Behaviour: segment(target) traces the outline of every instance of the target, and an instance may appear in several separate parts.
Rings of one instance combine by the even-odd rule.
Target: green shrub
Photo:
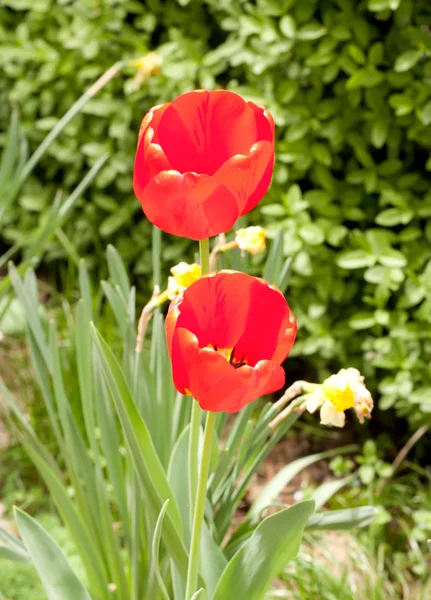
[[[0,118],[5,124],[7,102],[18,104],[30,144],[33,148],[87,86],[117,60],[141,55],[154,48],[164,59],[162,73],[135,89],[133,70],[113,80],[75,119],[51,148],[32,179],[26,185],[16,207],[9,212],[4,234],[8,242],[15,241],[39,224],[59,185],[69,190],[104,152],[112,154],[64,230],[78,252],[97,260],[107,242],[113,242],[137,274],[149,274],[151,231],[131,190],[131,174],[138,122],[149,107],[194,87],[227,87],[266,105],[276,118],[278,143],[276,173],[268,198],[251,216],[257,222],[264,220],[271,232],[283,228],[286,254],[293,258],[288,298],[298,317],[301,331],[295,351],[324,374],[340,365],[358,365],[373,382],[380,380],[381,408],[395,407],[414,422],[431,419],[431,194],[429,184],[431,133],[431,6],[428,0],[241,0],[198,0],[96,1],[6,0],[0,20],[0,64],[5,73],[0,83]],[[177,241],[166,249],[164,259],[169,264],[184,252],[187,242]],[[66,250],[53,242],[46,260],[64,259]]]

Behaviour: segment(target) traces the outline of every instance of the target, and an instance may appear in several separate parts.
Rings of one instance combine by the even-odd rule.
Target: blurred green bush
[[[278,146],[276,172],[268,197],[250,217],[267,225],[270,233],[283,229],[285,254],[292,257],[288,298],[300,323],[300,336],[294,351],[319,370],[319,378],[341,366],[359,366],[373,383],[379,381],[380,409],[394,407],[414,424],[431,420],[431,178],[431,5],[428,0],[177,0],[58,0],[4,0],[0,20],[0,130],[6,129],[10,104],[18,105],[29,142],[33,148],[88,86],[114,62],[155,50],[164,58],[162,73],[137,87],[133,69],[108,84],[67,127],[26,185],[17,205],[9,211],[2,232],[7,243],[16,242],[39,224],[59,187],[70,190],[104,152],[111,155],[63,231],[79,255],[87,255],[96,264],[108,242],[113,243],[139,276],[151,273],[151,231],[131,190],[131,175],[138,123],[149,107],[195,87],[226,87],[265,104],[276,118]],[[189,246],[186,240],[170,239],[164,250],[164,261],[169,264],[183,257]],[[53,241],[45,260],[67,259],[65,247]]]

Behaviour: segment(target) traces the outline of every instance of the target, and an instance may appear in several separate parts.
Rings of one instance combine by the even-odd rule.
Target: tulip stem
[[[204,239],[199,242],[200,254],[201,276],[209,274],[209,260],[210,256],[209,247],[209,239]]]
[[[197,491],[198,471],[199,439],[201,420],[201,410],[198,402],[194,401],[192,408],[189,443],[189,488],[190,510],[191,522],[193,522],[194,505]],[[205,275],[209,273],[209,239],[199,241],[200,257],[201,275]]]
[[[202,530],[209,470],[212,442],[216,418],[216,413],[212,412],[207,413],[202,452],[196,498],[194,509],[190,552],[189,559],[185,600],[190,600],[196,590],[200,563],[200,551]]]

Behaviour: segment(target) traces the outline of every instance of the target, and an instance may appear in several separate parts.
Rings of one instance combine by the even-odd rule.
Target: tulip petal
[[[283,331],[279,338],[277,348],[272,359],[276,362],[280,364],[286,359],[289,354],[292,347],[295,341],[297,332],[297,324],[295,319],[292,313],[289,314],[289,319],[287,328]]]
[[[159,145],[152,143],[154,136],[154,127],[157,127],[162,115],[170,104],[165,104],[152,108],[144,118],[140,127],[138,139],[138,145],[135,159],[133,175],[133,185],[136,196],[140,199],[144,189],[152,177],[156,175],[161,171],[172,169],[163,150]]]
[[[233,413],[237,412],[246,405],[263,395],[280,389],[284,383],[284,370],[270,361],[261,361],[253,368],[246,366],[236,369],[231,365],[217,352],[208,349],[204,349],[199,352],[195,365],[195,370],[191,382],[191,391],[203,410]]]
[[[194,173],[187,173],[183,175],[176,171],[164,171],[151,179],[145,189],[141,190],[139,198],[147,218],[165,232],[198,240],[214,236],[231,229],[238,217],[238,208],[234,197],[223,184],[214,180],[208,176]]]
[[[182,302],[178,319],[178,325],[189,329],[197,335],[201,348],[210,345],[220,348],[234,348],[244,331],[246,324],[250,294],[249,290],[255,279],[243,273],[228,271],[221,271],[215,276],[204,277],[197,281],[184,292],[184,298]]]
[[[252,146],[260,140],[255,112],[250,103],[246,103],[240,96],[230,91],[220,90],[210,91],[198,90],[181,95],[173,101],[162,117],[155,141],[161,145],[174,169],[182,173],[189,172],[196,172],[211,175],[215,173],[223,163],[236,154],[248,154]]]
[[[267,141],[261,141],[254,144],[246,155],[235,155],[224,163],[214,176],[218,180],[224,182],[236,199],[241,216],[251,209],[245,207],[251,206],[250,198],[252,198],[255,206],[266,192],[270,182],[273,168],[274,156],[273,145]]]
[[[257,105],[252,102],[248,102],[248,104],[254,113],[256,123],[257,133],[257,140],[266,140],[274,143],[275,133],[275,126],[273,118],[271,114],[262,106]]]
[[[285,374],[284,369],[273,361],[261,361],[256,364],[255,369],[257,369],[261,376],[261,387],[259,391],[259,396],[264,396],[271,393],[275,392],[279,390],[284,386],[285,380]],[[269,369],[269,365],[271,365],[271,369],[268,381],[264,384],[265,380],[263,377],[263,369]]]
[[[172,357],[172,342],[179,315],[180,315],[180,311],[179,307],[183,299],[183,295],[181,292],[171,303],[168,310],[168,313],[165,320],[165,327],[167,346],[168,352],[171,359]]]
[[[217,412],[238,412],[244,405],[244,401],[253,389],[253,375],[252,370],[244,376],[240,376],[241,369],[236,370],[216,351],[205,348],[199,352],[190,384],[190,390],[202,409]]]
[[[285,299],[280,292],[261,280],[254,279],[250,294],[247,321],[243,333],[236,346],[236,356],[239,358],[244,356],[250,366],[254,366],[258,361],[264,359],[269,360],[273,359],[280,341],[280,332],[284,332],[289,326],[290,311]]]
[[[180,393],[185,394],[189,391],[193,393],[191,379],[195,369],[195,365],[199,350],[198,342],[196,336],[186,329],[180,327],[175,330],[172,340],[171,354],[172,360],[172,372],[174,384],[176,388]]]

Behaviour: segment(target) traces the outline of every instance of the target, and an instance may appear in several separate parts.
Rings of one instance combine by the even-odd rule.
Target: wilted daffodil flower
[[[137,352],[141,352],[145,334],[155,308],[162,305],[166,301],[174,299],[201,276],[201,266],[195,263],[190,264],[182,262],[170,268],[172,275],[168,279],[168,285],[166,290],[161,293],[159,287],[155,285],[152,298],[143,309],[139,320],[136,349]]]
[[[266,230],[260,226],[252,226],[240,229],[236,231],[234,240],[227,242],[224,234],[219,235],[217,242],[212,251],[210,257],[210,270],[212,271],[216,269],[217,257],[218,253],[224,253],[236,248],[240,249],[242,253],[248,252],[253,255],[256,255],[264,251],[266,247]]]
[[[168,284],[167,289],[151,301],[152,307],[161,306],[165,301],[175,299],[178,294],[184,291],[184,290],[201,276],[201,266],[195,263],[190,264],[183,262],[181,262],[170,269],[172,275],[168,279]]]
[[[140,87],[144,81],[148,79],[153,75],[160,73],[160,68],[162,64],[163,60],[159,55],[153,52],[151,52],[146,55],[141,57],[138,59],[131,61],[131,65],[137,68],[137,72],[134,80],[136,89]]]
[[[180,293],[188,287],[201,276],[201,268],[199,264],[195,263],[190,264],[182,262],[171,268],[172,276],[169,277],[167,291],[169,300],[172,300]]]
[[[239,249],[243,251],[246,251],[254,255],[263,252],[265,249],[265,229],[259,226],[251,226],[249,227],[240,229],[236,231],[235,238],[236,243]]]
[[[309,395],[305,402],[305,407],[311,414],[320,408],[320,415],[321,423],[325,425],[332,425],[338,427],[343,427],[345,423],[345,411],[352,408],[354,409],[360,422],[363,423],[365,418],[370,418],[373,407],[373,401],[370,393],[364,385],[364,378],[357,369],[351,368],[346,369],[342,369],[336,374],[330,376]]]

